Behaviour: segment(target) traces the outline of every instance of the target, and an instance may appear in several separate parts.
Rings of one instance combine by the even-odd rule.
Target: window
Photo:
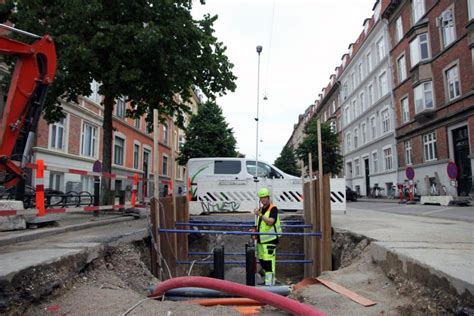
[[[382,38],[378,40],[376,44],[377,50],[378,59],[379,61],[382,60],[385,56],[385,52],[384,41],[383,36]]]
[[[351,133],[347,133],[346,136],[346,152],[350,152],[352,148],[351,141]]]
[[[354,147],[355,149],[358,148],[359,144],[359,132],[358,128],[355,128],[354,133]]]
[[[456,36],[455,35],[455,26],[454,21],[453,10],[451,9],[447,9],[449,10],[444,11],[439,19],[439,20],[441,31],[443,47],[446,47],[454,41]]]
[[[359,85],[362,82],[363,78],[363,68],[362,63],[359,63],[358,68],[358,75]]]
[[[62,173],[54,172],[50,172],[49,181],[49,188],[54,190],[61,191],[62,191],[62,186],[64,174]]]
[[[360,104],[360,114],[361,114],[366,111],[365,104],[365,99],[364,92],[362,92],[359,94]]]
[[[342,99],[345,100],[347,98],[348,94],[348,86],[347,81],[345,81],[342,86]]]
[[[133,161],[133,165],[134,169],[139,169],[139,159],[140,145],[138,144],[134,144]]]
[[[362,144],[365,144],[367,140],[366,129],[366,124],[364,123],[361,124]]]
[[[371,83],[368,87],[368,107],[370,107],[373,103],[373,86]]]
[[[359,159],[355,159],[354,162],[355,176],[360,176],[360,161]]]
[[[372,167],[373,173],[379,172],[378,171],[378,161],[377,152],[373,152],[372,155]]]
[[[87,123],[83,123],[81,137],[81,155],[84,156],[92,157],[96,157],[97,139],[97,127],[95,127]]]
[[[457,65],[453,67],[452,67],[446,71],[446,77],[448,96],[449,96],[449,100],[452,100],[460,96],[460,85],[458,71],[458,66]]]
[[[163,142],[164,144],[168,144],[168,129],[167,125],[163,125]]]
[[[136,129],[140,129],[141,127],[141,118],[137,118],[134,120],[134,124]]]
[[[396,21],[395,26],[396,24],[396,41],[399,42],[403,37],[403,33],[402,18],[403,17],[399,16]]]
[[[97,81],[93,80],[90,85],[91,93],[91,94],[88,98],[95,102],[96,103],[100,103],[99,87],[100,87],[99,83]]]
[[[379,93],[380,91],[379,97],[381,97],[385,95],[388,91],[387,75],[384,71],[379,77]]]
[[[351,162],[347,162],[346,165],[346,177],[351,178],[352,176],[352,172],[353,172],[352,168],[352,164]]]
[[[93,176],[81,175],[81,190],[84,191],[88,192],[92,194],[94,193],[94,178]]]
[[[384,158],[384,170],[391,170],[392,168],[392,148],[390,147],[383,150]]]
[[[116,103],[116,113],[117,117],[122,118],[122,119],[125,118],[126,110],[125,98],[123,97],[118,97]]]
[[[63,117],[61,120],[52,124],[50,124],[49,135],[50,133],[49,142],[49,147],[53,149],[63,150],[64,148],[65,142],[64,144],[65,132],[64,123],[65,119]]]
[[[376,121],[375,117],[372,117],[370,120],[371,136],[372,139],[375,139],[377,137],[376,128]]]
[[[429,51],[428,35],[427,33],[423,33],[419,35],[410,43],[411,65],[411,67],[413,67],[421,61],[425,60],[430,58]]]
[[[405,164],[407,165],[412,164],[412,150],[411,141],[405,141],[404,144],[405,160]]]
[[[437,153],[436,136],[435,132],[433,132],[428,134],[423,135],[423,137],[424,157],[425,161],[429,161],[436,160],[437,158]]]
[[[331,106],[331,115],[335,113],[336,109],[336,103],[334,99]]]
[[[257,174],[258,172],[258,177],[277,178],[281,178],[282,176],[281,174],[277,172],[268,165],[262,162],[258,162],[258,169]],[[246,162],[247,172],[252,175],[255,176],[255,161],[248,161]]]
[[[430,81],[431,82],[426,82],[421,84],[414,88],[415,106],[415,112],[418,113],[428,109],[433,109],[433,103],[432,86],[432,82]]]
[[[355,75],[353,71],[350,76],[351,82],[351,91],[354,91],[356,87],[355,79]]]
[[[162,171],[164,176],[168,175],[168,157],[164,155],[163,154],[162,167]]]
[[[350,111],[349,106],[346,106],[344,109],[344,121],[345,125],[348,125],[350,121]]]
[[[401,101],[400,105],[401,107],[401,115],[402,123],[406,123],[410,120],[409,107],[408,98],[403,98]]]
[[[425,11],[425,0],[412,0],[412,18],[413,24],[416,24],[420,18],[424,15]]]
[[[468,16],[469,20],[470,20],[474,19],[474,0],[468,0]]]
[[[390,114],[389,109],[385,109],[387,110],[382,111],[382,130],[383,134],[388,133],[390,130]]]
[[[331,120],[330,123],[331,132],[334,133],[338,132],[337,131],[337,129],[336,122],[334,120]]]
[[[372,65],[371,54],[369,51],[366,56],[367,66],[367,73],[369,74],[372,70]]]
[[[214,161],[214,174],[239,174],[241,171],[241,162],[237,160],[233,160],[225,161],[227,160],[220,161],[222,160],[218,160]],[[253,162],[253,175],[255,172],[255,162]]]
[[[352,99],[352,117],[353,121],[358,115],[357,114],[357,102],[355,98],[353,101]]]
[[[397,65],[399,84],[407,78],[406,64],[405,57],[403,54],[397,61]]]
[[[123,138],[116,136],[115,135],[114,142],[114,164],[119,165],[124,165],[124,147],[125,141]]]

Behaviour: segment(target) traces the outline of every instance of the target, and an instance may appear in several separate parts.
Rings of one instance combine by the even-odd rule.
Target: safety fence
[[[34,163],[28,163],[25,167],[36,171],[35,176],[35,187],[29,186],[25,188],[24,199],[24,205],[26,209],[21,211],[15,210],[0,210],[0,216],[23,215],[35,215],[40,217],[49,214],[56,214],[78,212],[97,212],[101,210],[122,210],[128,207],[143,207],[146,205],[137,203],[138,187],[139,183],[149,179],[141,178],[136,172],[133,176],[116,174],[104,172],[94,172],[72,168],[65,168],[45,165],[43,160],[39,159]],[[44,180],[44,174],[45,170],[57,172],[91,176],[94,176],[94,196],[87,191],[76,192],[72,191],[65,193],[49,189],[45,189]],[[115,179],[124,179],[132,182],[131,198],[129,202],[125,204],[125,196],[120,196],[120,200],[119,204],[103,205],[99,206],[100,192],[100,177]],[[7,192],[6,197],[13,197],[13,191]],[[144,202],[144,196],[140,199]]]

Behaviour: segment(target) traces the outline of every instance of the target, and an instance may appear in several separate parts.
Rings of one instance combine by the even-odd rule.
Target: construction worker
[[[270,286],[275,285],[276,265],[276,248],[279,241],[278,235],[257,235],[257,254],[265,281],[265,285]],[[262,206],[255,209],[254,213],[258,216],[257,221],[257,231],[261,233],[267,232],[278,233],[282,233],[277,207],[270,202],[270,194],[268,188],[262,188],[257,192]]]

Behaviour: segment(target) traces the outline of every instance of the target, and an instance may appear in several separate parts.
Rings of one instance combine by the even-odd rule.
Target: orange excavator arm
[[[31,145],[41,114],[46,95],[47,88],[54,79],[56,67],[56,52],[54,42],[49,35],[41,37],[32,44],[26,44],[0,35],[0,54],[16,56],[16,63],[12,74],[6,102],[4,108],[0,110],[0,171],[6,174],[1,184],[7,188],[13,186],[24,177],[22,169],[12,162],[14,156],[23,156],[24,152],[29,152]],[[1,24],[0,27],[28,35],[35,35]]]

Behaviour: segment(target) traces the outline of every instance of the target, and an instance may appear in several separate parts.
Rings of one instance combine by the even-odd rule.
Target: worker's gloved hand
[[[251,232],[255,232],[258,230],[254,227],[248,230]],[[257,240],[257,236],[259,235],[251,235],[251,237],[253,240]]]
[[[260,212],[259,208],[255,208],[254,210],[254,214],[258,216],[261,216],[261,212]]]

